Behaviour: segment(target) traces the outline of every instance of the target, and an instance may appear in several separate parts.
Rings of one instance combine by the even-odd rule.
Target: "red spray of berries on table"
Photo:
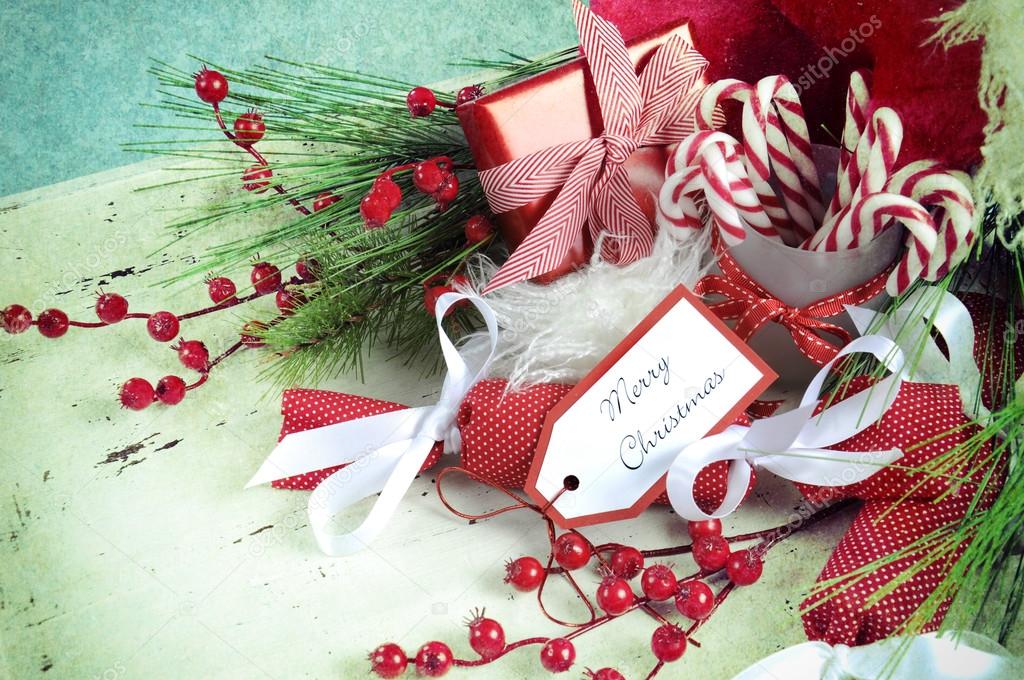
[[[539,668],[550,673],[563,673],[576,668],[577,652],[573,640],[608,622],[641,611],[654,621],[649,648],[654,663],[646,679],[654,678],[667,665],[680,661],[689,647],[701,647],[694,637],[735,588],[752,585],[761,578],[765,554],[780,541],[827,518],[848,505],[847,500],[813,512],[797,525],[788,524],[762,531],[725,537],[720,519],[688,523],[691,544],[644,550],[616,543],[592,544],[580,531],[572,530],[559,534],[552,519],[546,515],[544,508],[476,473],[460,467],[443,468],[436,480],[438,494],[445,507],[457,516],[474,521],[490,518],[508,511],[526,508],[538,514],[545,524],[551,549],[546,561],[527,555],[506,562],[504,581],[519,592],[535,592],[543,616],[568,632],[508,640],[499,621],[475,610],[467,621],[470,647],[478,658],[460,658],[448,644],[434,640],[423,645],[414,657],[409,657],[394,643],[383,644],[370,654],[371,671],[381,678],[399,677],[411,663],[422,677],[440,677],[455,667],[468,668],[487,665],[522,647],[539,647]],[[445,476],[459,472],[499,490],[515,501],[511,504],[479,516],[459,511],[445,498],[443,483]],[[586,620],[565,622],[551,615],[545,607],[543,593],[548,578],[563,577],[575,591],[587,612]],[[592,597],[580,586],[576,576],[592,565],[601,577]],[[585,677],[594,680],[625,680],[621,672],[611,666],[584,670]],[[665,558],[690,554],[697,570],[681,577]],[[683,620],[673,623],[663,604],[670,601]],[[751,547],[732,549],[741,543]],[[723,583],[716,591],[711,583]]]
[[[2,327],[9,334],[23,333],[34,325],[45,338],[55,339],[64,337],[72,329],[104,329],[131,319],[144,319],[148,337],[159,343],[179,342],[171,346],[183,367],[199,375],[190,384],[178,375],[166,375],[154,384],[142,377],[133,377],[123,383],[118,392],[118,399],[122,407],[132,410],[142,410],[157,402],[170,406],[180,403],[188,392],[204,384],[213,368],[242,348],[260,345],[259,335],[308,299],[305,289],[315,289],[317,264],[301,259],[295,266],[296,275],[285,281],[279,268],[268,262],[260,261],[253,264],[250,273],[252,292],[238,297],[236,283],[226,277],[210,277],[206,282],[208,295],[213,305],[182,314],[163,310],[151,313],[130,311],[128,298],[116,293],[102,292],[98,294],[94,308],[98,321],[72,320],[62,309],[43,310],[34,320],[30,310],[19,304],[8,305],[2,312]],[[212,360],[207,346],[200,340],[181,337],[182,323],[194,318],[232,308],[268,295],[273,295],[281,315],[267,322],[251,321],[242,328],[238,340]]]

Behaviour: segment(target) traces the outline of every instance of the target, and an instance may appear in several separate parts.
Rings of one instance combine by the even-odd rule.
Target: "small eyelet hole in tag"
[[[563,481],[563,488],[567,491],[574,491],[579,488],[580,483],[578,477],[574,475],[570,474],[565,477]]]

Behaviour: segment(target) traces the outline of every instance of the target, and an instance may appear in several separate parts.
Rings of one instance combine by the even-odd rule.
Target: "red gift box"
[[[465,133],[478,170],[487,170],[555,145],[599,136],[604,128],[596,90],[584,59],[577,60],[458,106],[457,113]],[[655,197],[663,181],[663,169],[667,158],[664,147],[643,147],[634,152],[624,164],[638,204],[654,225]],[[549,208],[558,192],[554,191],[542,198],[500,215],[496,219],[504,239],[511,251],[517,247]],[[636,69],[641,70],[656,50],[677,33],[692,46],[688,23],[676,23],[629,42],[627,48]],[[588,261],[594,243],[584,229],[561,265],[539,280],[550,280]]]

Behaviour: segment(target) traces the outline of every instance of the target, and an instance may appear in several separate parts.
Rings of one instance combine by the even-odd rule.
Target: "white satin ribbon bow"
[[[844,452],[827,448],[849,438],[873,425],[894,402],[902,382],[905,361],[902,350],[889,338],[871,335],[855,339],[840,351],[835,358],[823,367],[807,387],[799,407],[789,412],[755,421],[751,426],[731,425],[723,432],[697,441],[685,447],[670,466],[667,477],[667,493],[674,509],[684,519],[694,521],[724,517],[736,509],[744,497],[749,484],[752,468],[756,466],[795,482],[827,486],[842,486],[862,481],[904,455],[898,448],[872,452]],[[815,414],[820,391],[831,367],[840,357],[861,352],[873,354],[892,374],[866,389]],[[734,461],[729,470],[725,500],[715,512],[707,514],[697,506],[692,492],[696,476],[708,464],[722,460]]]
[[[908,363],[906,379],[918,382],[950,384],[959,386],[965,413],[972,419],[987,419],[990,414],[978,397],[983,378],[974,358],[975,335],[973,321],[965,305],[955,296],[937,287],[925,286],[918,289],[901,301],[900,305],[884,315],[865,308],[847,306],[846,309],[861,335],[869,332],[889,338],[898,343],[911,358]],[[948,359],[931,334],[932,329],[942,336],[948,352]]]
[[[486,375],[497,348],[498,328],[494,312],[485,301],[474,295],[447,292],[437,300],[435,311],[441,348],[448,369],[437,405],[400,410],[290,434],[284,437],[250,481],[247,487],[344,464],[348,465],[326,478],[311,494],[307,505],[310,524],[321,550],[331,556],[349,555],[362,550],[383,530],[437,441],[444,441],[446,453],[459,450],[459,435],[455,420],[460,403],[472,387]],[[444,332],[442,321],[449,307],[466,299],[480,311],[489,333],[490,354],[474,371]],[[335,533],[330,527],[332,520],[345,508],[377,492],[380,496],[360,526],[348,533]]]
[[[735,676],[733,680],[872,680],[879,678],[894,680],[995,680],[1021,676],[1021,661],[1010,656],[1004,648],[984,636],[968,632],[960,632],[957,640],[948,635],[940,638],[934,633],[910,637],[896,637],[868,645],[853,647],[842,645],[831,646],[820,641],[803,643],[782,650],[757,662]]]

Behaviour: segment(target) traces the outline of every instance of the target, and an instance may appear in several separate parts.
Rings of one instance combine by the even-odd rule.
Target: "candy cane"
[[[928,278],[929,260],[938,243],[938,231],[932,217],[921,204],[908,197],[890,193],[879,192],[865,196],[843,215],[840,227],[834,230],[834,244],[829,250],[850,249],[874,239],[896,220],[908,229],[907,251],[887,280],[887,290],[892,296],[904,293],[917,278]]]
[[[937,280],[967,257],[977,236],[977,226],[974,217],[974,203],[969,186],[971,182],[968,174],[957,171],[949,171],[936,161],[917,161],[906,166],[892,176],[886,187],[887,191],[910,197],[925,206],[934,207],[938,215],[939,237],[937,245],[930,258],[926,279]]]
[[[659,228],[667,231],[678,239],[687,239],[690,233],[703,227],[703,212],[701,203],[697,198],[703,185],[701,167],[691,166],[668,176],[659,191],[657,208],[656,221]]]
[[[714,213],[724,222],[721,226],[730,232],[735,243],[742,240],[741,225],[735,224],[733,209],[742,222],[761,234],[774,240],[781,240],[747,172],[739,142],[727,134],[719,132],[699,131],[681,142],[675,153],[677,165],[701,164],[705,192],[709,192],[708,203]]]
[[[824,212],[817,170],[813,160],[809,134],[797,91],[785,76],[778,75],[759,79],[749,106],[744,109],[743,118],[744,140],[750,140],[760,154],[770,158],[771,166],[779,182],[788,212],[795,225],[798,239],[802,241],[813,234]]]
[[[755,123],[752,125],[745,120],[744,124],[743,157],[747,175],[750,179],[764,209],[778,233],[788,233],[793,229],[791,216],[770,183],[771,168],[767,146],[761,126]],[[712,129],[715,121],[714,115],[724,101],[732,100],[742,104],[745,116],[749,115],[750,103],[755,90],[753,86],[735,79],[724,79],[711,84],[705,91],[698,107],[697,123],[698,127],[707,130]],[[777,124],[777,117],[772,110],[773,121]]]
[[[801,247],[813,250],[833,250],[835,244],[847,239],[849,235],[832,233],[842,225],[852,224],[845,217],[863,197],[882,191],[889,179],[903,140],[902,122],[894,110],[884,107],[876,110],[872,116],[871,123],[864,134],[860,136],[853,157],[848,165],[847,174],[851,176],[855,173],[859,178],[847,205],[822,226],[812,237],[803,243]]]
[[[850,163],[859,140],[867,126],[870,101],[870,92],[866,80],[867,71],[857,70],[851,74],[846,101],[846,112],[837,175],[837,185],[828,209],[823,218],[823,222],[827,222],[843,208],[849,205],[853,190],[859,180],[859,174],[853,166],[854,173],[849,175]]]

